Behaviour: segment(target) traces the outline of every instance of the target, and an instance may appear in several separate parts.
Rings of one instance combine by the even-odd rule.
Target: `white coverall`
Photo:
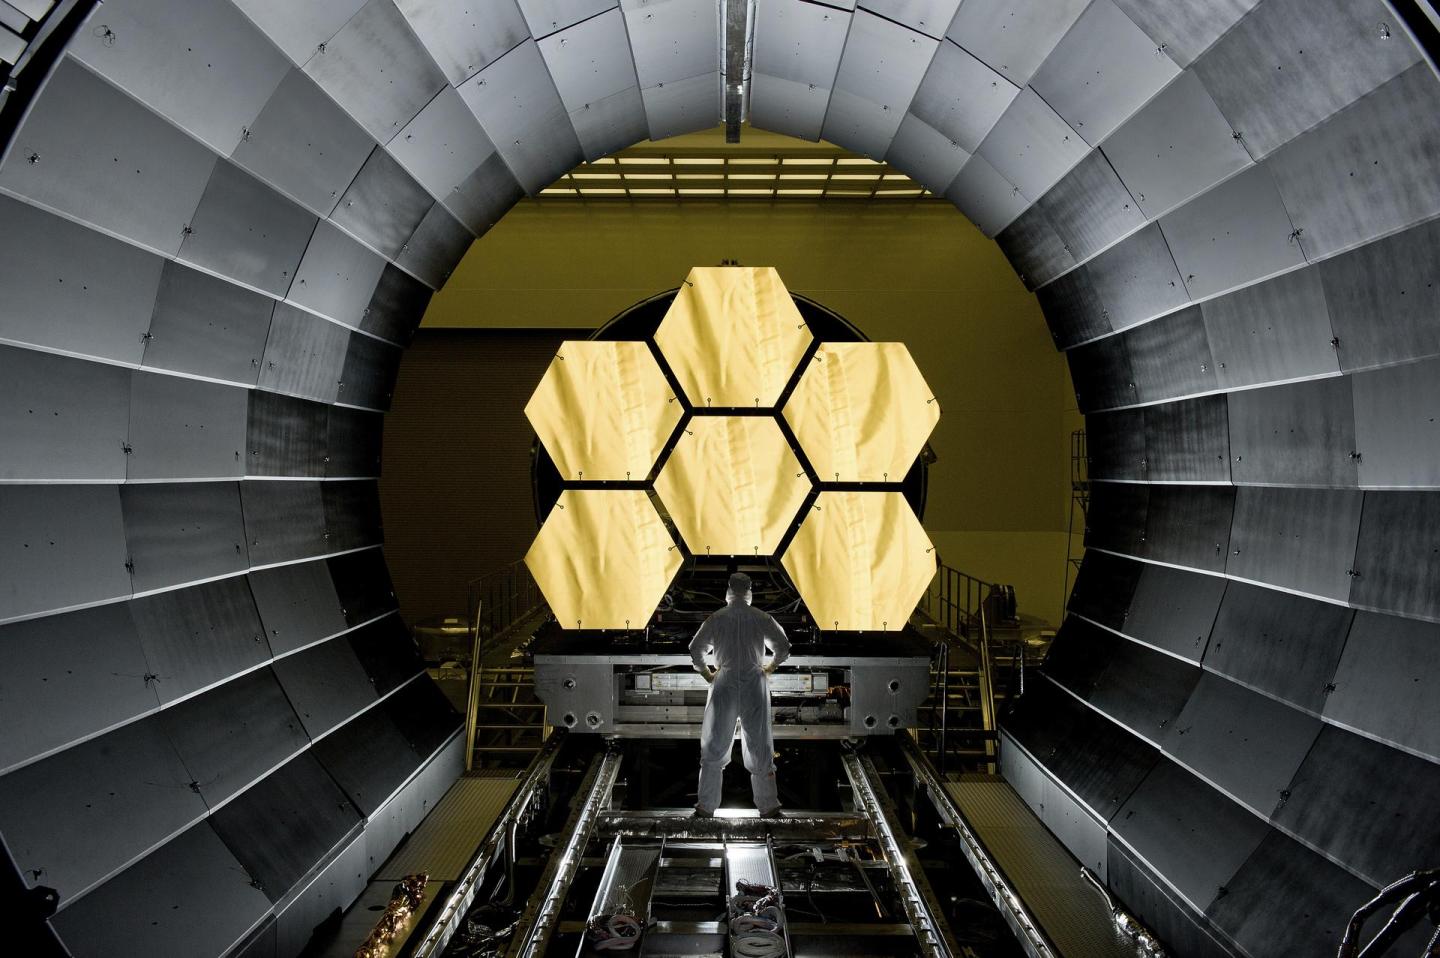
[[[718,673],[710,686],[701,735],[701,766],[696,809],[712,814],[721,800],[723,773],[731,758],[735,721],[740,718],[743,762],[750,773],[754,803],[761,812],[777,811],[778,805],[769,704],[769,674],[763,669],[766,646],[774,653],[773,667],[788,658],[790,645],[782,627],[771,615],[750,605],[749,590],[742,595],[727,590],[727,604],[702,623],[689,647],[696,671],[708,675],[704,654],[714,652]]]

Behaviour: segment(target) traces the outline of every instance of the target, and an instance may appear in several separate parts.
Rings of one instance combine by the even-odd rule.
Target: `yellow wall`
[[[938,452],[925,521],[946,563],[982,578],[1014,583],[1022,611],[1055,621],[1061,605],[1068,499],[1069,439],[1074,403],[1062,357],[1054,349],[1036,300],[1022,286],[997,248],[947,203],[935,201],[814,202],[603,201],[524,201],[473,246],[424,317],[426,327],[595,327],[639,300],[679,284],[690,267],[734,259],[745,265],[774,265],[789,287],[839,312],[873,339],[906,342],[942,406],[942,419],[931,443]]]

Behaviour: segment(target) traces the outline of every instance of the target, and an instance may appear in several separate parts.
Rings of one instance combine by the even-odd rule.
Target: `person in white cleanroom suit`
[[[769,703],[769,675],[788,657],[790,644],[781,625],[769,614],[751,606],[751,581],[744,573],[730,576],[725,606],[711,615],[699,628],[689,648],[695,667],[710,685],[701,735],[701,765],[695,816],[710,817],[720,802],[723,773],[730,760],[736,719],[740,719],[743,759],[750,774],[754,801],[762,816],[772,816],[779,813]],[[704,655],[714,653],[715,668],[708,667]],[[767,645],[774,656],[765,662]]]

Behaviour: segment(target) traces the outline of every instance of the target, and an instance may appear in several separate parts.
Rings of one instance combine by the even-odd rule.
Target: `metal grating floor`
[[[428,873],[432,882],[457,880],[512,796],[519,783],[516,778],[464,777],[458,779],[433,810],[374,876],[374,880],[396,880],[417,872]]]
[[[945,783],[945,788],[981,842],[1017,892],[1037,922],[1063,958],[1135,958],[1135,946],[1119,932],[1099,891],[1080,877],[1080,865],[1042,823],[1008,783],[998,777],[985,776]]]

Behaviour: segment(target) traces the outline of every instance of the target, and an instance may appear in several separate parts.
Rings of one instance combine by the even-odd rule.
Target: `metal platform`
[[[397,881],[413,873],[426,873],[433,882],[458,880],[474,853],[506,807],[519,784],[516,777],[467,777],[459,778],[414,833],[399,847],[374,876],[375,880]]]

